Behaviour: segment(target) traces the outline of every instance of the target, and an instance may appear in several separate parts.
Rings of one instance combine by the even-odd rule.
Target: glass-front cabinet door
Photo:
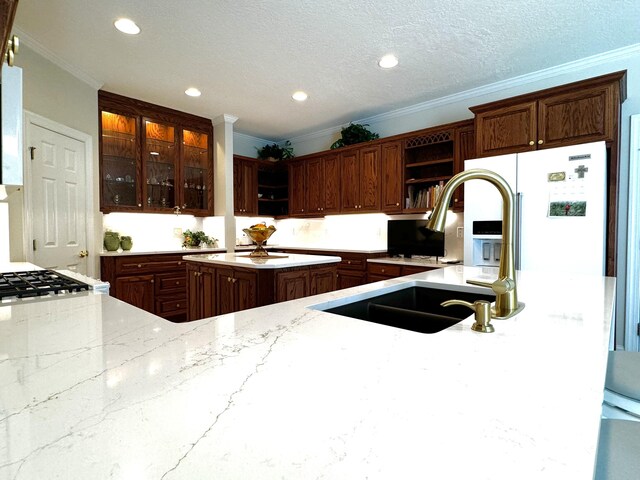
[[[134,210],[141,210],[141,205],[138,163],[137,121],[136,117],[105,111],[101,111],[101,118],[101,186],[101,205],[104,210],[117,210],[121,211]]]
[[[212,175],[209,146],[209,134],[191,130],[183,129],[182,133],[183,137],[183,167],[181,179],[183,196],[181,200],[181,208],[189,213],[202,214],[206,214],[210,210],[209,205],[209,199],[212,198]]]
[[[146,211],[171,211],[179,204],[176,194],[177,176],[176,178],[179,155],[178,130],[175,126],[146,119],[144,119],[143,166],[144,170],[143,199]]]

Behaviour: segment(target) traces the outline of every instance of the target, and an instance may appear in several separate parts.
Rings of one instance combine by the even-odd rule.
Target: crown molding
[[[35,52],[46,59],[96,90],[99,90],[104,84],[104,83],[92,77],[83,71],[75,67],[45,47],[18,27],[14,27],[14,32],[19,38],[21,43],[23,43]]]
[[[234,136],[241,137],[253,142],[268,144],[269,143],[277,143],[277,142],[270,140],[265,139],[251,135],[235,131],[234,132]]]
[[[640,54],[640,43],[635,44],[563,64],[472,89],[398,109],[350,122],[351,123],[377,123],[417,113],[458,102],[532,83],[564,74],[586,69],[614,61],[623,60]],[[329,136],[340,132],[341,128],[349,124],[343,124],[339,126],[326,128],[322,130],[294,137],[291,141],[298,143],[308,141],[316,138]]]

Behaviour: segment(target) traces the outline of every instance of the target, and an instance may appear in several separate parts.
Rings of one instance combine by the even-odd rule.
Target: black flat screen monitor
[[[444,256],[444,233],[434,232],[426,228],[427,220],[388,220],[387,239],[387,251],[390,256],[401,255],[409,258],[413,255],[422,256],[433,256],[440,257]]]

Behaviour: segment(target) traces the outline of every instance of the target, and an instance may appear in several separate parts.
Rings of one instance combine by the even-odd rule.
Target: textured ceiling
[[[441,97],[640,42],[640,1],[636,0],[346,0],[152,0],[19,0],[15,25],[39,51],[47,51],[106,90],[211,118],[227,113],[237,116],[236,131],[271,140],[280,140]],[[126,36],[114,30],[113,21],[120,16],[134,19],[143,30],[139,36]],[[376,60],[385,53],[393,53],[401,60],[398,68],[382,71]],[[311,95],[305,104],[292,101],[291,94],[300,88]],[[202,90],[202,96],[194,100],[182,92],[192,85]]]

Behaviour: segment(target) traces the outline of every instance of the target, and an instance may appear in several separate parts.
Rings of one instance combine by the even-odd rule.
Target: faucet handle
[[[471,309],[475,312],[475,321],[471,328],[473,331],[485,333],[491,333],[495,331],[493,326],[490,324],[491,320],[491,303],[485,300],[478,300],[473,303],[461,300],[453,299],[441,303],[441,306],[446,307],[456,305],[464,306]]]
[[[467,283],[474,285],[490,288],[497,294],[503,294],[511,291],[515,288],[516,284],[514,280],[508,277],[502,277],[493,282],[485,282],[477,280],[467,280]]]

